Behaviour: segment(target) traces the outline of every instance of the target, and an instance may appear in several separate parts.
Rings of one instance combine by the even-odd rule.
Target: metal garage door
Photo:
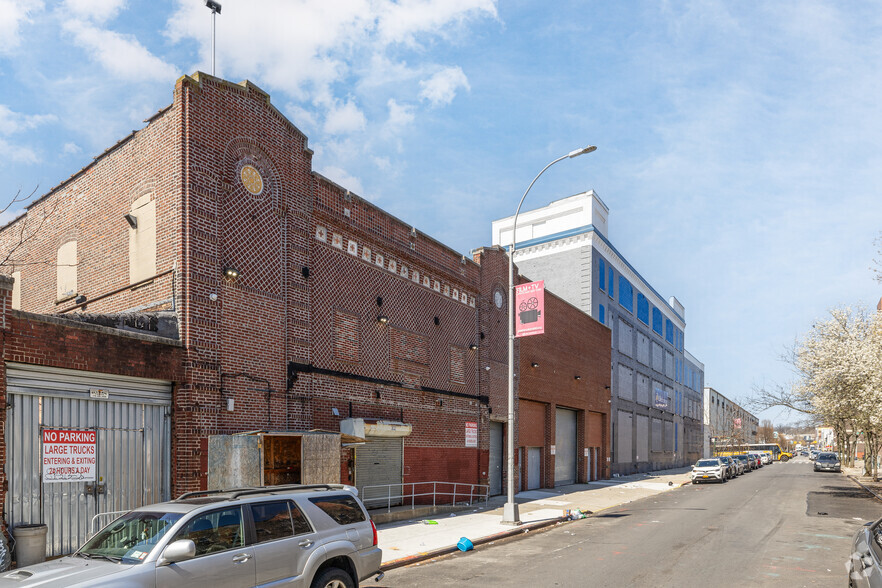
[[[6,509],[9,525],[43,522],[48,525],[47,556],[55,556],[72,552],[86,539],[91,519],[95,514],[129,509],[170,499],[170,430],[171,382],[133,378],[90,372],[11,363],[7,365],[7,391],[8,395],[6,439],[8,457],[4,468],[9,480]],[[96,435],[96,482],[44,482],[42,467],[42,429],[94,431]]]
[[[491,496],[499,495],[503,493],[503,476],[502,476],[504,457],[504,423],[491,421],[489,429],[489,492]]]
[[[394,505],[401,504],[402,484],[403,443],[402,437],[385,438],[378,437],[367,437],[364,445],[357,446],[355,460],[355,481],[359,491],[359,495],[369,508],[375,508],[389,504]]]
[[[570,410],[557,408],[556,413],[556,430],[555,443],[556,447],[555,460],[555,486],[575,483],[577,476],[577,412]]]

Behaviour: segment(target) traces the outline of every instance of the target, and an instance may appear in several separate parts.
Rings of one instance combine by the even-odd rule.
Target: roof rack
[[[292,490],[316,490],[320,489],[327,490],[341,490],[345,489],[345,485],[339,484],[313,484],[309,485],[297,484],[284,485],[213,490],[186,492],[174,500],[178,501],[197,496],[203,496],[223,494],[228,495],[231,500],[242,496]]]

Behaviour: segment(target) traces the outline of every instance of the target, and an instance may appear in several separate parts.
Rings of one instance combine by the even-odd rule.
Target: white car
[[[766,451],[760,453],[761,456],[764,464],[771,464],[773,461],[773,457],[771,453]]]
[[[727,468],[719,458],[708,458],[699,460],[693,467],[691,475],[693,485],[705,481],[718,481],[722,483],[726,482],[728,477]]]

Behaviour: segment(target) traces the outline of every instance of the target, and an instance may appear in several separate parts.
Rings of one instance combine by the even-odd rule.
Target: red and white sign
[[[478,447],[478,429],[477,422],[465,422],[465,447]]]
[[[734,421],[734,428],[738,429],[742,428],[742,419],[740,418],[735,418]]]
[[[515,337],[544,334],[544,280],[515,286]]]
[[[95,431],[87,430],[59,430],[43,429],[42,434],[42,468],[43,482],[95,481],[97,466],[97,437]]]

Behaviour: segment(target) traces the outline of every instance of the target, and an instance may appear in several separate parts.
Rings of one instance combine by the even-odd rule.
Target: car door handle
[[[250,559],[251,559],[252,555],[247,553],[243,553],[245,554],[240,554],[233,557],[232,560],[234,564],[238,564],[246,562]]]
[[[305,548],[310,547],[313,543],[313,541],[309,539],[304,539],[298,543],[299,546]]]

